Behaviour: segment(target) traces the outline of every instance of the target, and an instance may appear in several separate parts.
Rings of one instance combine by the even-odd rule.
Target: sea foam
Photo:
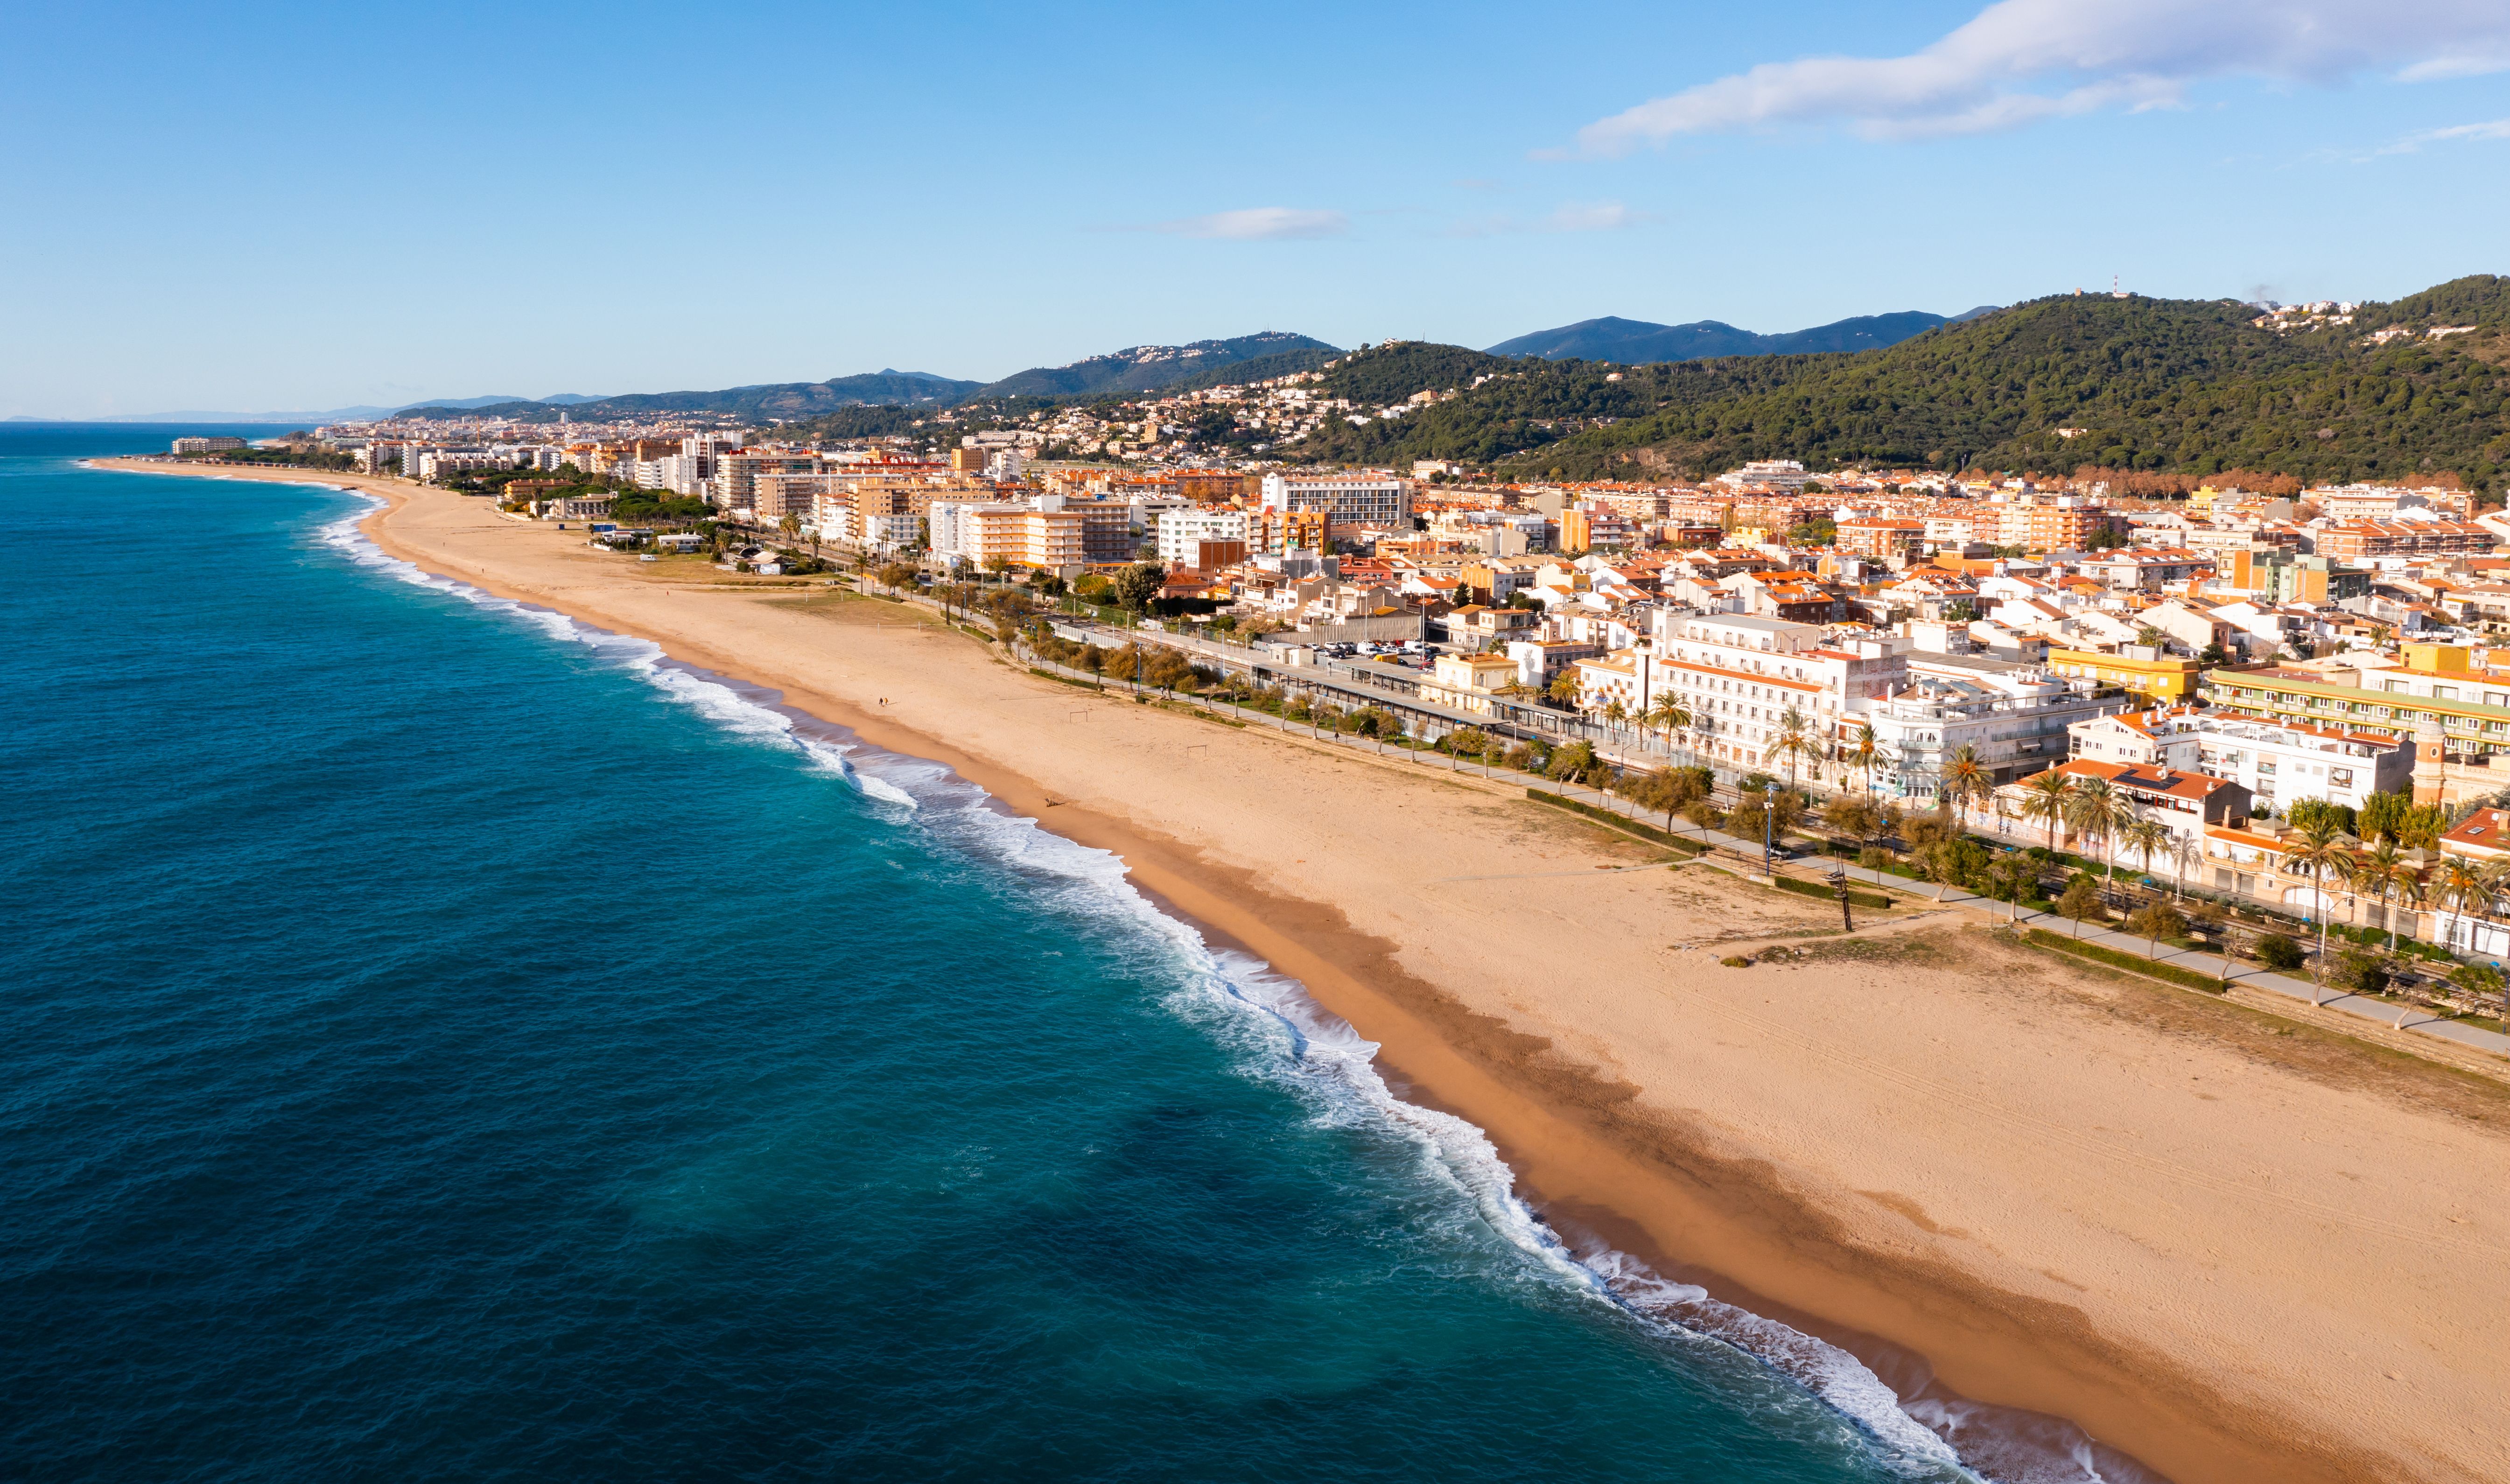
[[[1519,1253],[1527,1272],[1628,1316],[1669,1345],[1712,1345],[1754,1361],[1802,1404],[1813,1402],[1857,1431],[1878,1458],[1908,1478],[1996,1480],[2000,1484],[2110,1484],[2153,1478],[2059,1420],[1992,1410],[1958,1400],[1903,1396],[1852,1353],[1786,1325],[1715,1299],[1703,1288],[1667,1279],[1631,1255],[1603,1246],[1575,1250],[1516,1192],[1513,1173],[1478,1125],[1398,1098],[1374,1065],[1379,1047],[1316,1003],[1300,982],[1246,954],[1213,949],[1192,925],[1160,909],[1134,887],[1120,856],[1053,835],[940,764],[872,748],[843,730],[782,704],[778,693],[674,662],[658,645],[428,572],[379,550],[359,527],[379,500],[360,494],[370,508],[320,526],[317,540],[351,562],[529,625],[553,639],[587,647],[734,736],[791,750],[947,845],[1067,887],[1062,903],[1083,914],[1112,917],[1161,946],[1177,975],[1172,1007],[1240,1043],[1256,1072],[1290,1084],[1323,1121],[1370,1123],[1403,1137],[1419,1152],[1421,1174],[1452,1191],[1466,1212]]]

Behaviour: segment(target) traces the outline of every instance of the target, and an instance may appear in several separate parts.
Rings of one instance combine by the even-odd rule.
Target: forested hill
[[[762,384],[722,390],[623,395],[562,405],[529,400],[466,407],[439,405],[403,409],[399,417],[502,416],[528,423],[554,423],[562,411],[579,423],[668,413],[721,413],[764,420],[804,418],[849,407],[873,406],[949,405],[969,396],[979,384],[926,373],[887,370],[836,378],[820,383]]]
[[[2063,472],[2084,464],[2204,475],[2238,467],[2335,481],[2451,470],[2483,489],[2498,488],[2510,460],[2510,281],[2487,276],[2457,281],[2391,304],[2365,305],[2352,324],[2280,333],[2251,325],[2257,310],[2235,302],[2070,295],[2039,300],[1933,329],[1892,347],[1855,354],[1721,359],[1644,366],[1498,358],[1453,346],[1400,345],[1352,354],[1326,374],[1326,385],[1369,412],[1422,390],[1457,391],[1456,398],[1389,419],[1328,423],[1296,450],[1324,462],[1384,463],[1443,456],[1514,474],[1604,477],[1664,473],[1701,477],[1757,458],[1795,457],[1817,469],[1854,462]],[[2369,331],[2393,325],[2410,332],[2382,346],[2365,345]],[[2431,341],[2432,326],[2471,324],[2477,331]]]
[[[1192,378],[1206,386],[1232,380],[1227,371],[1260,360],[1282,367],[1274,375],[1305,369],[1337,352],[1328,343],[1291,332],[1266,331],[1229,339],[1197,341],[1183,346],[1140,346],[1091,358],[1063,366],[1031,368],[970,392],[970,400],[1008,397],[1091,397],[1166,390]]]

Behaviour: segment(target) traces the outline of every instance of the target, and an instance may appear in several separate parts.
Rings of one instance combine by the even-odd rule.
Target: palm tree
[[[2174,900],[2184,900],[2184,882],[2185,870],[2189,863],[2201,858],[2201,852],[2197,842],[2187,837],[2173,835],[2168,848],[2174,870]]]
[[[1872,792],[1874,768],[1884,758],[1878,736],[1871,724],[1860,724],[1845,751],[1847,762],[1864,776],[1868,792]]]
[[[1987,798],[1994,793],[1993,771],[1980,760],[1975,744],[1963,743],[1952,751],[1941,769],[1941,786],[1943,794],[1965,823],[1966,805],[1972,800]]]
[[[1628,708],[1621,700],[1616,697],[1607,703],[1601,713],[1605,721],[1616,730],[1629,716]]]
[[[1790,789],[1794,787],[1798,761],[1805,759],[1818,758],[1821,748],[1806,718],[1793,705],[1789,705],[1779,719],[1772,742],[1764,754],[1763,761],[1767,763],[1783,758],[1787,766]]]
[[[2463,923],[2469,908],[2480,909],[2490,904],[2491,886],[2469,861],[2452,856],[2442,862],[2430,894],[2437,902],[2453,911],[2453,917],[2447,945],[2454,952],[2457,945],[2457,930]]]
[[[2073,785],[2072,777],[2052,768],[2033,777],[2024,783],[2021,814],[2026,820],[2045,820],[2049,830],[2049,848],[2053,854],[2058,849],[2058,829],[2068,820],[2070,796]]]
[[[2396,950],[2396,936],[2392,915],[2388,911],[2388,903],[2394,889],[2398,867],[2403,863],[2403,851],[2393,837],[2383,833],[2377,837],[2357,863],[2356,870],[2360,879],[2375,888],[2384,916],[2391,916],[2391,953]]]
[[[2323,884],[2330,875],[2349,876],[2353,866],[2352,842],[2335,821],[2321,817],[2301,832],[2297,842],[2287,843],[2282,852],[2286,868],[2299,867],[2309,871],[2313,882],[2314,909],[2319,925],[2319,953],[2313,964],[2313,1004],[2317,1004],[2322,986],[2329,915]]]
[[[2113,887],[2115,851],[2113,847],[2117,830],[2133,817],[2133,802],[2101,778],[2084,776],[2075,782],[2066,808],[2067,822],[2079,837],[2100,839],[2108,878]]]
[[[2118,830],[2121,847],[2137,855],[2148,873],[2154,856],[2167,853],[2174,839],[2170,830],[2158,819],[2139,815],[2132,818]]]
[[[1663,731],[1668,751],[1672,748],[1673,734],[1679,730],[1687,730],[1692,723],[1692,713],[1671,695],[1667,694],[1639,717],[1639,724],[1644,728]]]
[[[2426,888],[2421,868],[2413,861],[2400,859],[2389,871],[2388,882],[2393,889],[2400,908],[2405,909],[2421,906],[2426,901]],[[2402,913],[2390,913],[2391,950],[2395,950],[2399,932],[2398,917]]]

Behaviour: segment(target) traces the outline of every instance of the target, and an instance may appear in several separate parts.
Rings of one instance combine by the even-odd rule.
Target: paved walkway
[[[1850,864],[1844,866],[1850,880],[1894,889],[1902,894],[1927,897],[1945,904],[1969,908],[2026,927],[2039,927],[2061,934],[2203,974],[2220,981],[2225,973],[2225,955],[2176,947],[2155,952],[2147,939],[2110,928],[2081,925],[2049,911],[2022,908],[1959,888],[1921,883]],[[2403,1030],[2411,1030],[2495,1054],[2510,1055],[2510,1036],[2437,1016],[2426,1010],[2347,992],[2328,998],[2307,980],[2233,964],[2229,981],[2366,1018]]]
[[[2147,940],[2107,927],[2081,927],[2047,910],[2022,909],[1960,888],[1924,883],[1835,860],[1852,881],[2016,921],[2221,979],[2226,963],[2224,954],[2177,948],[2151,953]],[[2510,1036],[2437,1016],[2427,1011],[2348,992],[2319,1001],[2320,992],[2308,981],[2266,970],[2233,965],[2230,981],[2494,1054],[2510,1055]],[[1442,758],[1449,770],[1557,793],[1579,803],[1599,806],[1633,821],[1662,829],[1662,820],[1609,793],[1432,752],[1413,754],[1426,767]],[[1279,731],[1384,755],[1385,743],[1340,732],[1325,732],[1263,712],[1229,706],[1230,713],[1248,722],[1272,722]],[[1680,829],[1684,839],[1699,840],[1748,864],[1757,862],[1763,845],[1715,830]],[[1028,653],[1021,652],[1026,663],[1088,683],[1101,683],[1099,678]],[[1123,680],[1104,682],[1112,692],[1126,689]]]

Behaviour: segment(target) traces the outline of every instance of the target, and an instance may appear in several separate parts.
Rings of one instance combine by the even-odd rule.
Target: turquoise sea
[[[1477,1130],[1391,1097],[1361,1042],[1260,964],[1217,953],[1132,892],[1113,859],[1045,834],[936,766],[882,753],[630,641],[429,578],[380,555],[352,527],[369,502],[339,490],[95,473],[79,456],[163,448],[171,429],[21,427],[0,431],[0,487],[11,513],[1,658],[0,969],[0,1452],[9,1477],[45,1480],[410,1479],[1949,1480],[1972,1476],[1943,1438],[1959,1421],[1908,1408],[1854,1359],[1599,1251],[1570,1252],[1522,1202]],[[2091,1453],[2073,1441],[1990,1474],[2087,1478]]]

